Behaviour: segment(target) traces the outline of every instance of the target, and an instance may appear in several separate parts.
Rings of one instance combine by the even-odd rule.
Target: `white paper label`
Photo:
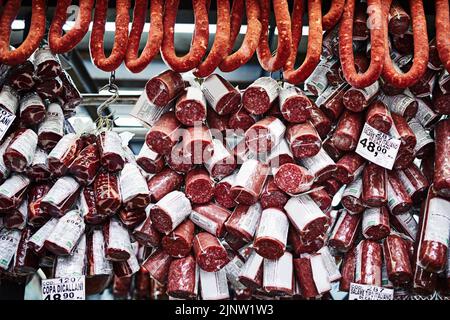
[[[391,170],[393,166],[400,147],[401,141],[374,128],[365,122],[365,124],[361,136],[360,136],[356,150],[357,153],[366,159],[378,165]]]
[[[37,93],[31,92],[26,95],[21,99],[20,104],[20,113],[22,116],[22,113],[26,111],[29,107],[34,106],[42,106],[42,109],[46,110],[45,109],[44,103]]]
[[[54,56],[48,48],[40,48],[35,52],[33,57],[34,59],[33,63],[34,63],[35,66],[39,66],[42,63],[48,61],[53,61],[59,64],[59,62],[56,57],[57,56]]]
[[[311,157],[307,158],[300,159],[300,164],[306,168],[310,173],[317,177],[318,173],[326,167],[335,164],[335,163],[323,148],[321,148],[319,152],[315,155]]]
[[[80,276],[84,275],[85,270],[86,244],[86,238],[83,234],[76,247],[70,255],[62,256],[58,256],[56,262],[56,267],[54,273],[54,277],[58,278],[65,277]]]
[[[94,230],[92,234],[92,250],[94,270],[92,275],[96,275],[111,274],[112,272],[112,265],[110,261],[106,259],[105,253],[103,232],[100,230]]]
[[[382,94],[380,97],[381,101],[388,107],[390,111],[399,115],[403,116],[408,106],[414,103],[414,99],[404,94],[401,94],[393,96],[389,96]]]
[[[409,179],[403,171],[404,170],[398,170],[397,172],[398,176],[402,183],[409,195],[410,196],[412,196],[417,189],[416,189],[410,181]]]
[[[0,187],[0,194],[4,196],[4,197],[11,198],[15,196],[22,190],[29,185],[30,181],[29,178],[24,175],[18,174],[14,174],[6,180]]]
[[[240,228],[244,230],[253,237],[260,220],[262,212],[262,208],[260,203],[258,202],[248,208],[246,214],[242,216],[241,217],[238,224]]]
[[[341,274],[339,270],[339,267],[337,266],[335,258],[331,255],[329,248],[326,246],[324,246],[317,252],[320,253],[324,266],[327,271],[329,280],[331,282],[338,280],[341,278]]]
[[[15,114],[17,110],[19,101],[17,93],[10,87],[8,86],[4,86],[0,92],[0,105],[4,108],[0,108],[12,114]]]
[[[286,244],[289,225],[288,219],[284,213],[280,210],[272,208],[269,208],[262,211],[261,220],[258,228],[256,238],[267,237],[279,240],[281,243]]]
[[[122,145],[122,141],[120,137],[117,133],[118,132],[110,131],[105,131],[104,137],[100,140],[102,144],[103,154],[109,153],[116,154],[122,157],[124,156],[124,151]]]
[[[143,143],[142,147],[137,157],[137,160],[143,158],[147,158],[151,160],[151,161],[155,161],[158,157],[160,155],[150,149],[146,143]]]
[[[434,143],[434,141],[430,136],[428,133],[420,123],[419,121],[414,118],[407,123],[413,132],[416,138],[416,144],[414,148],[414,152],[416,153],[421,150],[420,149],[429,144]]]
[[[263,274],[263,288],[271,287],[292,290],[293,262],[292,254],[286,251],[279,259],[275,260],[264,259]]]
[[[284,207],[289,219],[293,225],[298,231],[302,232],[306,231],[305,229],[311,221],[321,218],[326,217],[326,216],[314,201],[307,195],[301,195],[303,196],[291,197]]]
[[[120,185],[122,200],[125,204],[136,196],[141,194],[145,195],[149,193],[149,191],[147,183],[137,166],[131,163],[126,163],[120,174]]]
[[[267,126],[271,139],[273,148],[274,147],[276,147],[280,142],[284,135],[286,128],[286,127],[280,119],[276,118]]]
[[[218,76],[213,74],[206,79],[203,84],[202,89],[204,95],[206,99],[213,109],[216,111],[217,104],[223,96],[229,92],[228,88],[226,87]]]
[[[194,210],[192,210],[190,216],[190,220],[196,225],[208,232],[214,235],[216,235],[218,226],[216,222],[202,215]]]
[[[362,230],[365,237],[367,237],[366,234],[367,231],[370,227],[380,225],[381,221],[381,209],[379,208],[368,208],[364,211],[363,215],[362,226]]]
[[[160,208],[168,213],[172,219],[172,224],[173,230],[186,218],[190,215],[192,209],[191,204],[183,192],[177,191],[172,191],[161,199],[156,205]]]
[[[69,148],[75,143],[77,138],[76,134],[72,133],[71,133],[64,135],[58,142],[54,148],[53,148],[49,154],[49,158],[56,159],[62,159],[66,153]]]
[[[58,223],[49,236],[47,240],[58,245],[66,251],[71,253],[80,238],[83,234],[85,229],[85,223],[79,211],[73,210],[67,213],[61,218],[59,219]]]
[[[16,229],[9,229],[3,228],[5,229],[0,230],[0,269],[7,270],[17,250],[21,236],[21,231]]]
[[[255,279],[260,268],[263,262],[264,258],[258,254],[253,249],[250,255],[241,270],[239,274],[239,277],[245,277],[251,279]]]
[[[42,296],[43,300],[85,300],[85,276],[75,276],[73,277],[59,278],[42,280]]]
[[[394,294],[394,290],[386,288],[375,286],[351,283],[349,293],[349,300],[393,300]]]
[[[0,108],[0,140],[1,140],[15,119],[16,116],[8,111],[2,108]]]
[[[110,220],[109,227],[109,231],[108,248],[112,248],[114,249],[126,251],[132,255],[133,251],[128,231],[122,224],[118,219],[114,218]]]
[[[43,166],[47,167],[47,159],[48,155],[45,151],[38,147],[37,146],[35,153],[31,166]]]
[[[199,268],[200,270],[201,296],[203,300],[220,300],[229,298],[229,294],[227,278],[226,273],[224,269],[222,269],[216,272],[207,272]]]
[[[27,129],[15,139],[9,147],[9,148],[14,150],[21,154],[27,161],[27,165],[30,165],[33,159],[38,140],[36,133],[30,129]]]
[[[421,99],[415,99],[418,103],[418,108],[415,117],[424,127],[427,127],[437,116],[437,114]]]
[[[441,243],[449,247],[450,220],[450,201],[440,198],[436,197],[431,199],[428,205],[428,217],[426,225],[423,241],[433,241]]]
[[[3,142],[0,147],[0,173],[4,174],[3,175],[3,177],[7,177],[9,175],[10,171],[5,165],[3,160],[3,156],[12,139],[11,135],[10,137],[9,135]],[[1,141],[1,136],[0,139]]]
[[[278,96],[278,95],[280,88],[276,80],[270,77],[262,77],[257,79],[248,87],[253,87],[260,88],[267,93],[270,103],[272,103]]]
[[[62,109],[60,105],[56,103],[51,103],[48,107],[45,120],[39,125],[38,133],[39,137],[42,133],[53,133],[61,136],[62,137],[64,133],[63,129],[64,127],[64,117]]]
[[[145,90],[141,95],[133,108],[129,114],[134,117],[143,123],[143,125],[149,128],[154,125],[157,120],[161,117],[161,115],[168,111],[172,107],[172,102],[163,107],[158,107],[148,100]]]
[[[231,283],[235,290],[241,290],[245,289],[245,285],[244,287],[238,280],[238,277],[241,270],[245,263],[242,260],[238,255],[235,255],[231,261],[223,267],[226,273],[228,281]]]
[[[418,225],[413,215],[409,212],[404,212],[406,213],[399,214],[394,216],[394,220],[395,218],[403,227],[407,232],[410,237],[415,241],[418,230]]]
[[[32,235],[29,241],[34,244],[38,252],[43,246],[45,241],[50,235],[55,228],[58,223],[59,219],[55,218],[52,218],[47,222],[39,229]]]
[[[252,186],[252,182],[254,177],[257,172],[259,161],[254,159],[249,159],[243,163],[234,181],[233,187],[234,186],[242,187],[245,188],[249,188]]]
[[[53,205],[57,206],[61,204],[77,191],[80,186],[77,181],[73,178],[69,176],[65,176],[58,179],[57,181],[49,191],[43,198],[42,201],[53,204]]]

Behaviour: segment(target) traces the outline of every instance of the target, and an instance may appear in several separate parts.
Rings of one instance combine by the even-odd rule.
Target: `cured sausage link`
[[[362,88],[367,87],[376,81],[382,73],[383,65],[383,61],[385,53],[385,38],[384,29],[386,24],[383,19],[383,9],[381,0],[368,0],[369,20],[372,22],[370,28],[371,50],[371,61],[368,69],[363,73],[357,73],[354,62],[353,45],[353,20],[355,5],[355,0],[347,0],[340,26],[339,33],[339,53],[344,76],[348,83],[357,88]]]
[[[302,37],[302,18],[304,9],[303,6],[303,0],[296,0],[294,3],[294,8],[292,18],[292,45],[289,57],[284,68],[285,70],[283,76],[289,82],[293,84],[299,84],[309,77],[319,63],[322,50],[322,43],[323,35],[322,29],[321,0],[308,0],[308,14],[310,35],[309,36],[306,57],[301,66],[294,70],[298,46]]]
[[[94,5],[94,0],[80,0],[79,5],[80,9],[74,26],[62,36],[62,30],[67,18],[67,10],[73,0],[58,0],[55,11],[49,31],[49,45],[52,52],[56,54],[61,54],[72,50],[83,38],[87,32],[91,21],[91,18]]]
[[[228,55],[232,50],[233,46],[238,35],[239,35],[245,8],[245,4],[244,0],[233,0],[230,17],[230,36],[229,40]]]
[[[147,8],[148,0],[136,0],[133,15],[133,22],[129,37],[128,46],[125,58],[126,67],[133,73],[139,73],[149,65],[160,49],[163,37],[163,18],[164,0],[150,0],[150,30],[145,47],[140,56],[138,54],[141,35],[145,24],[145,12]]]
[[[341,17],[344,10],[345,0],[332,0],[331,6],[329,10],[322,18],[322,28],[325,30],[331,30],[337,23]]]
[[[436,44],[439,56],[441,61],[445,67],[448,72],[450,72],[450,24],[449,17],[450,13],[449,4],[448,0],[435,0],[436,10]]]
[[[415,84],[421,79],[427,69],[427,66],[429,58],[428,39],[425,15],[422,1],[416,0],[411,0],[409,1],[411,13],[414,42],[414,56],[413,63],[409,71],[405,73],[397,71],[390,56],[388,41],[388,29],[385,25],[385,47],[386,45],[384,64],[382,75],[383,79],[393,86],[399,88],[406,88]],[[384,0],[384,9],[387,17],[392,0]]]
[[[177,13],[180,0],[167,0],[165,3],[165,12],[163,22],[163,26],[164,34],[161,48],[161,52],[163,59],[170,68],[177,72],[186,72],[193,69],[198,66],[206,52],[208,44],[209,31],[207,5],[205,0],[192,0],[195,23],[195,30],[193,36],[191,47],[188,53],[182,57],[178,57],[175,52],[174,36],[174,32]]]
[[[233,46],[239,32],[241,24],[237,22],[242,20],[242,12],[239,16],[239,13],[242,9],[238,1],[234,0],[233,4],[231,18],[231,33],[229,49],[229,54],[219,65],[220,70],[224,72],[230,72],[235,70],[249,61],[255,52],[258,46],[262,30],[262,26],[259,20],[260,16],[260,7],[257,0],[246,0],[247,30],[240,48],[234,53],[230,54],[233,48]]]
[[[217,29],[213,45],[207,57],[197,68],[193,74],[197,77],[205,77],[210,75],[217,67],[221,62],[228,52],[230,44],[230,9],[229,0],[217,0]]]
[[[24,41],[16,50],[10,51],[10,35],[13,21],[15,20],[21,6],[21,0],[9,0],[2,9],[2,12],[0,20],[0,62],[9,65],[17,65],[25,62],[38,47],[45,34],[46,17],[45,14],[45,0],[32,0],[32,13],[30,31]]]
[[[116,0],[116,28],[113,48],[109,57],[106,57],[104,51],[104,43],[103,39],[104,35],[107,16],[108,0],[97,0],[96,3],[94,15],[93,26],[90,39],[90,52],[93,63],[100,69],[106,72],[109,72],[117,69],[124,59],[127,50],[128,36],[128,32],[130,0]]]
[[[290,56],[292,39],[291,22],[287,0],[273,0],[273,5],[278,33],[278,45],[276,54],[273,57],[269,46],[267,34],[269,27],[270,5],[270,0],[260,0],[261,10],[261,18],[262,30],[257,51],[257,55],[262,68],[269,72],[272,72],[281,69],[285,64]]]

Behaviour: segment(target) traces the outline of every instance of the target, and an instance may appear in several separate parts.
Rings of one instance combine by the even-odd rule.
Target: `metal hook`
[[[107,99],[101,104],[98,106],[97,111],[98,118],[96,122],[99,129],[104,128],[108,129],[112,127],[113,123],[114,112],[110,112],[105,115],[105,110],[119,98],[119,90],[118,86],[114,83],[115,81],[115,70],[110,74],[109,83],[100,89],[99,91],[107,90],[109,92],[113,95]]]

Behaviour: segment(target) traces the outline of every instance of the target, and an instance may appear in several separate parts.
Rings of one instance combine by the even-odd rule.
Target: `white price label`
[[[394,296],[394,290],[386,288],[375,286],[351,283],[349,293],[349,300],[393,300]]]
[[[74,276],[72,277],[68,277],[42,280],[42,288],[41,286],[42,298],[44,300],[85,300],[85,276]]]
[[[4,135],[7,131],[13,122],[16,116],[8,111],[2,108],[0,108],[0,140],[2,139]]]
[[[361,136],[360,136],[356,150],[357,153],[366,159],[378,165],[390,170],[392,169],[400,147],[401,141],[374,128],[365,122],[365,124]]]

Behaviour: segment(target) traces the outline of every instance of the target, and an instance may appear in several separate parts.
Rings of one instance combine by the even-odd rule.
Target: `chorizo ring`
[[[436,12],[436,44],[439,56],[446,70],[450,73],[450,35],[449,0],[435,0]]]
[[[322,24],[323,30],[331,30],[337,23],[341,17],[344,9],[345,1],[346,0],[332,0],[331,6],[329,10],[322,18]]]

